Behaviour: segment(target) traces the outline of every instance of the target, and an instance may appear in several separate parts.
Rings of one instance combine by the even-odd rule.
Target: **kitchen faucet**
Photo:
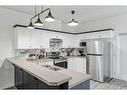
[[[41,56],[40,52],[39,54],[36,54],[37,64],[39,63],[39,57]]]

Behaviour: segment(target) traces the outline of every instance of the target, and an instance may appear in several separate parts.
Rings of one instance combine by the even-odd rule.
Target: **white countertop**
[[[91,76],[83,73],[81,73],[67,69],[60,68],[63,70],[53,71],[47,68],[41,66],[41,64],[47,64],[47,62],[52,62],[52,60],[46,60],[46,59],[41,61],[40,60],[38,65],[36,62],[27,61],[26,59],[20,58],[9,58],[8,60],[13,64],[27,72],[37,78],[49,85],[52,85],[53,86],[62,84],[68,81],[69,81],[69,88],[70,88],[77,85],[78,84],[84,81],[91,79]]]
[[[72,80],[69,81],[69,88],[71,88],[87,80],[91,79],[91,76],[87,74],[82,73],[70,70],[66,69],[68,70],[61,70],[57,71],[60,72],[64,74],[68,75],[72,77]]]

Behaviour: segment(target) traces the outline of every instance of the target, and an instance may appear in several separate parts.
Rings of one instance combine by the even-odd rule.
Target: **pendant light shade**
[[[68,25],[69,26],[75,26],[79,25],[78,22],[73,19],[71,19],[73,20],[69,22]]]
[[[38,18],[34,25],[38,26],[42,26],[43,24],[40,19],[38,15]]]
[[[45,19],[45,21],[50,22],[56,21],[55,20],[55,19],[52,15],[50,11],[49,11],[48,15]]]
[[[68,22],[68,26],[75,26],[79,25],[78,21],[75,21],[73,18],[72,20]],[[74,15],[75,13],[74,9],[73,11],[72,9],[71,14]]]
[[[29,26],[28,24],[27,28],[32,29],[34,29],[34,27],[31,21],[30,20]]]

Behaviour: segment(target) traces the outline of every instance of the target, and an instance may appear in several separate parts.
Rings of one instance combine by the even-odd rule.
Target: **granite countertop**
[[[15,57],[13,58],[8,58],[9,61],[13,64],[27,72],[37,78],[49,85],[54,86],[60,85],[68,81],[69,81],[69,88],[70,88],[84,81],[91,79],[91,76],[83,73],[81,73],[67,69],[65,69],[60,67],[58,68],[62,68],[61,69],[62,70],[54,71],[49,69],[41,66],[42,64],[53,63],[53,60],[47,59],[39,60],[39,64],[36,63],[36,61],[29,61],[23,58],[19,58]],[[59,66],[55,66],[57,67]]]

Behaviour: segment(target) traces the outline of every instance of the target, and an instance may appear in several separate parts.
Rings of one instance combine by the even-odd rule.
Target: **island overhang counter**
[[[15,84],[18,88],[19,89],[77,89],[77,86],[80,89],[82,89],[82,85],[85,85],[86,89],[89,89],[90,84],[89,81],[91,78],[91,76],[89,75],[77,72],[67,69],[62,68],[57,66],[54,66],[60,68],[60,70],[56,71],[51,70],[43,67],[40,65],[33,62],[27,61],[26,59],[14,57],[15,58],[8,58],[8,61],[12,64],[14,65],[15,71]],[[21,80],[17,82],[19,83],[16,83],[17,79],[18,80]],[[47,60],[50,62],[53,60]],[[79,85],[79,84],[82,84],[80,86]],[[41,64],[43,64],[42,62]],[[45,62],[44,63],[45,65]],[[35,81],[32,81],[33,80]]]

